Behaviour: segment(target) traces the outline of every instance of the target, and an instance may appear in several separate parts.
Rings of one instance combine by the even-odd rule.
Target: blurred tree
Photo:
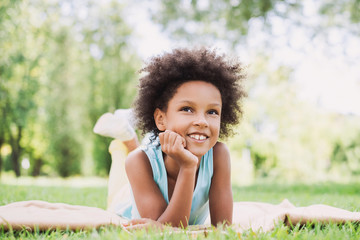
[[[346,138],[351,135],[344,133],[344,129],[335,126],[349,126],[349,129],[360,129],[355,123],[355,117],[352,124],[345,115],[322,111],[313,106],[307,104],[298,97],[297,92],[298,88],[292,78],[292,69],[284,66],[273,68],[269,63],[269,58],[265,56],[260,56],[252,63],[248,84],[249,97],[246,101],[244,120],[237,130],[239,134],[231,141],[231,150],[241,157],[243,148],[249,148],[250,150],[256,176],[261,177],[284,178],[291,180],[300,180],[321,179],[329,168],[329,163],[334,141],[341,136]]]
[[[70,1],[62,1],[60,7],[52,6],[54,19],[50,27],[52,41],[48,57],[50,58],[57,57],[47,64],[48,92],[49,96],[46,109],[50,114],[48,119],[49,133],[55,141],[51,143],[52,158],[59,156],[54,160],[57,169],[66,168],[61,171],[63,176],[82,172],[88,174],[94,173],[106,175],[110,167],[111,161],[108,149],[109,139],[92,134],[92,129],[96,121],[104,112],[111,111],[123,107],[129,107],[135,92],[135,84],[136,70],[140,64],[134,52],[129,49],[127,41],[131,32],[121,17],[122,7],[117,1],[110,1],[106,3],[100,3],[89,0],[87,4]],[[60,23],[55,33],[56,22]],[[66,166],[62,166],[67,161],[72,161]],[[68,9],[63,13],[61,9]],[[91,169],[93,164],[96,169]],[[67,139],[66,143],[62,142]]]
[[[100,116],[106,112],[112,112],[118,108],[129,108],[136,92],[136,73],[140,66],[140,62],[134,51],[128,47],[128,42],[132,32],[123,19],[120,14],[124,11],[124,7],[116,1],[111,1],[107,4],[103,4],[99,5],[94,3],[87,8],[91,15],[83,26],[83,41],[90,54],[86,59],[87,63],[91,65],[84,74],[87,81],[86,107],[89,121],[87,122],[84,136],[88,136],[93,127]],[[95,170],[97,174],[106,175],[110,169],[111,161],[108,149],[110,140],[100,136],[95,136],[93,143],[93,156],[95,163]]]
[[[36,51],[38,46],[32,35],[27,35],[26,39],[23,36],[31,31],[31,26],[27,19],[28,15],[22,11],[20,4],[11,4],[5,12],[6,17],[2,16],[0,24],[2,24],[0,38],[2,54],[0,59],[1,95],[1,103],[3,118],[2,122],[3,126],[1,135],[6,137],[6,141],[11,145],[11,160],[16,176],[20,176],[20,158],[22,154],[23,148],[21,144],[24,132],[32,118],[35,117],[34,113],[37,107],[34,97],[39,90],[38,77],[38,67],[41,56],[41,52]],[[20,14],[24,18],[18,18]]]
[[[204,39],[209,38],[226,39],[234,44],[239,43],[248,32],[250,20],[258,18],[266,23],[267,16],[272,13],[283,14],[291,14],[292,11],[297,10],[301,7],[301,1],[265,0],[266,1],[238,0],[223,0],[219,1],[197,0],[176,0],[174,1],[166,0],[164,1],[159,1],[159,7],[153,10],[152,15],[153,20],[161,24],[164,28],[170,32],[173,37],[185,36],[188,40],[192,40],[198,38]],[[278,5],[287,10],[282,12],[278,9]]]
[[[340,139],[335,142],[334,147],[332,151],[330,159],[331,159],[331,168],[336,168],[345,166],[347,172],[351,172],[352,174],[359,175],[360,173],[360,135],[358,132],[358,134],[352,137],[344,139]]]
[[[292,22],[292,26],[304,26],[314,35],[322,33],[324,29],[331,27],[345,27],[356,34],[360,34],[359,23],[360,21],[359,0],[341,0],[331,1],[327,0],[317,1],[283,0],[265,0],[261,1],[243,0],[222,0],[218,1],[202,0],[161,0],[151,10],[152,19],[156,22],[161,24],[166,31],[175,39],[185,39],[193,41],[210,43],[214,39],[222,39],[235,45],[244,40],[253,24],[260,24],[263,26],[262,31],[266,31],[271,32],[273,24],[270,18],[277,17],[284,19],[288,22]],[[316,21],[308,21],[308,17],[304,15],[309,7],[317,10]]]
[[[349,23],[360,23],[360,0],[331,0],[333,1],[327,0],[322,0],[319,9],[319,13],[325,17],[326,22],[328,26],[345,27],[349,27]],[[358,35],[360,33],[360,29],[358,24],[353,25],[355,31]]]
[[[123,7],[118,1],[99,2],[91,0],[77,2],[64,0],[58,2],[38,0],[28,1],[24,0],[16,4],[10,4],[6,12],[1,2],[0,10],[7,17],[1,16],[0,29],[0,79],[0,104],[1,110],[0,149],[3,144],[11,144],[13,168],[17,176],[21,174],[19,162],[21,157],[25,156],[30,159],[31,175],[59,173],[62,177],[80,173],[93,174],[93,157],[97,159],[97,172],[105,175],[110,165],[110,159],[107,149],[108,139],[93,135],[92,127],[100,115],[107,111],[113,111],[118,108],[129,107],[135,93],[136,71],[141,66],[135,52],[129,48],[128,40],[131,30],[122,19]]]
[[[48,136],[52,141],[49,142],[49,148],[53,162],[55,168],[61,176],[66,177],[71,175],[80,173],[82,148],[78,139],[79,131],[77,131],[78,123],[80,116],[72,111],[76,106],[75,102],[79,89],[73,85],[79,79],[76,79],[76,71],[74,68],[76,63],[76,59],[73,54],[76,53],[76,45],[70,34],[69,29],[59,26],[58,30],[50,32],[50,40],[48,43],[48,51],[49,57],[52,57],[52,61],[48,63],[46,69],[48,81],[46,85],[48,93],[47,95],[46,110],[48,112],[47,123],[47,132]]]

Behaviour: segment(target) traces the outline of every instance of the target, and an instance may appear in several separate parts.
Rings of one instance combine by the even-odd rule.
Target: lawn
[[[230,228],[223,232],[216,230],[206,235],[171,234],[171,232],[166,231],[161,233],[140,231],[130,234],[118,228],[110,227],[102,228],[98,230],[78,231],[77,232],[56,230],[44,232],[35,231],[33,232],[24,231],[12,232],[5,232],[0,229],[0,239],[105,239],[126,239],[130,238],[137,239],[149,238],[172,239],[193,239],[205,237],[209,239],[312,239],[360,239],[360,227],[356,224],[349,223],[344,225],[329,224],[324,226],[317,224],[305,226],[296,226],[292,229],[279,223],[273,231],[265,233],[248,231],[239,235]],[[247,187],[233,186],[234,201],[259,201],[273,203],[280,203],[285,197],[298,206],[304,206],[317,203],[326,204],[342,208],[353,211],[360,211],[360,183],[343,184],[337,183],[301,184],[259,183]],[[106,185],[92,186],[93,187],[68,184],[65,187],[60,184],[51,185],[51,184],[40,186],[25,184],[0,183],[0,206],[11,202],[36,199],[52,202],[59,202],[105,208],[106,204]]]

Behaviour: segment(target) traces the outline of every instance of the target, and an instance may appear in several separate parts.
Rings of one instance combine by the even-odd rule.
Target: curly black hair
[[[153,114],[156,108],[166,111],[168,103],[173,96],[180,85],[186,82],[194,80],[201,80],[212,84],[220,90],[222,101],[222,109],[220,131],[220,138],[228,137],[233,135],[232,127],[239,123],[242,113],[242,106],[241,101],[247,95],[243,89],[242,84],[245,77],[243,65],[235,59],[231,60],[213,50],[206,48],[198,48],[190,49],[180,48],[151,58],[147,66],[140,70],[140,73],[147,73],[145,76],[139,79],[139,90],[138,95],[134,102],[134,110],[137,121],[137,127],[142,130],[142,135],[149,132],[153,133],[154,140],[160,132],[156,126]]]

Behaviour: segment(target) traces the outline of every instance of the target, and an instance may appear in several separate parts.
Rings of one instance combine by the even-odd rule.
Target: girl
[[[124,153],[123,147],[115,147],[120,143],[113,142],[110,148],[113,160],[113,164],[109,179],[115,179],[115,176],[123,176],[121,164],[127,152],[131,152],[126,159],[125,168],[131,187],[131,205],[126,208],[123,202],[115,203],[112,196],[117,194],[115,189],[124,189],[119,185],[109,184],[109,205],[120,215],[131,219],[136,218],[147,218],[174,226],[184,226],[204,223],[210,213],[212,225],[223,223],[232,224],[233,204],[230,177],[230,162],[229,151],[225,144],[218,142],[219,137],[227,137],[232,133],[230,128],[238,123],[241,112],[241,101],[245,94],[242,88],[243,73],[240,63],[236,61],[230,61],[210,50],[202,48],[193,50],[183,49],[178,49],[155,58],[142,70],[146,75],[140,79],[139,94],[134,104],[134,108],[137,124],[144,133],[151,133],[150,143],[141,148],[133,149],[138,146],[136,136],[130,125],[120,119],[126,119],[126,111],[117,111],[113,117],[109,112],[101,117],[93,130],[99,134],[123,140],[127,148]],[[125,178],[115,181],[119,183],[125,183]],[[124,195],[120,194],[116,199],[124,199]]]
[[[117,110],[114,115],[107,113],[100,118],[94,129],[95,133],[119,139],[112,142],[109,149],[112,155],[112,166],[109,178],[109,209],[126,218],[140,220],[132,221],[140,226],[168,224],[172,226],[183,226],[208,223],[210,217],[212,225],[235,223],[238,229],[271,230],[279,220],[295,224],[310,221],[336,222],[341,223],[345,221],[359,221],[360,214],[324,205],[314,205],[306,207],[296,207],[286,200],[279,205],[251,202],[233,203],[230,178],[230,162],[229,151],[224,143],[218,142],[219,137],[228,137],[232,133],[231,128],[238,123],[241,113],[241,102],[245,95],[242,86],[244,75],[240,62],[230,61],[208,49],[177,49],[172,52],[153,58],[142,71],[147,74],[140,79],[138,96],[134,104],[134,113],[130,110]],[[139,148],[136,135],[130,123],[134,123],[135,118],[142,133],[150,133],[148,142]],[[130,197],[126,197],[126,192],[122,186],[128,179],[130,183]],[[124,160],[127,176],[123,171]],[[131,199],[128,203],[123,199]]]

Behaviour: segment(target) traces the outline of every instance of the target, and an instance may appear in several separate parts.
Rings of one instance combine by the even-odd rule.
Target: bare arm
[[[162,149],[167,155],[175,160],[179,166],[179,171],[173,193],[168,205],[164,199],[158,187],[153,179],[151,166],[145,153],[137,151],[129,155],[126,164],[126,168],[130,183],[133,191],[136,204],[141,217],[156,220],[161,223],[167,223],[173,226],[182,226],[186,227],[190,214],[198,159],[188,151],[184,149],[185,141],[180,135],[170,131],[167,131],[159,136]]]
[[[138,149],[129,154],[126,160],[125,166],[127,175],[129,179],[137,208],[142,218],[148,218],[153,220],[157,220],[160,215],[167,208],[167,204],[159,188],[153,179],[152,169],[148,158],[142,150]]]
[[[215,226],[220,223],[232,224],[233,204],[233,200],[231,186],[231,169],[230,156],[229,151],[225,144],[218,142],[214,147],[214,156],[213,160],[214,170],[212,181],[209,194],[209,202],[210,208],[211,224]]]

